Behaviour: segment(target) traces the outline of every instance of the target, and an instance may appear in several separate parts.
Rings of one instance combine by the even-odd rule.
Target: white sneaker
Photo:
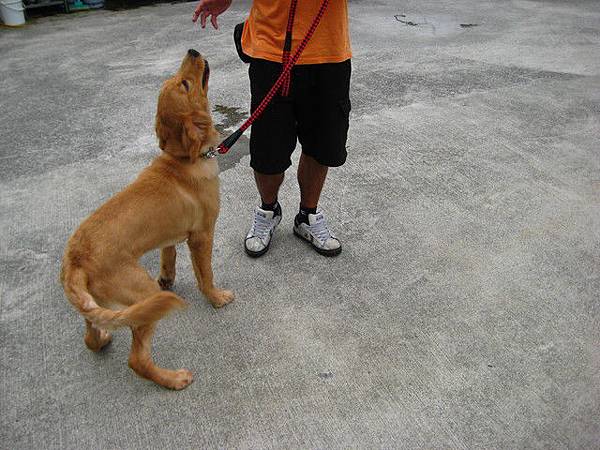
[[[308,214],[309,225],[299,219],[300,214],[296,216],[294,228],[294,234],[299,237],[311,243],[312,247],[319,253],[326,256],[335,256],[341,253],[342,247],[340,242],[328,228],[323,213],[319,211],[315,214]]]
[[[273,233],[280,222],[282,217],[280,206],[278,204],[275,211],[264,210],[257,206],[254,213],[254,221],[246,237],[244,245],[246,253],[252,257],[259,257],[268,251]]]

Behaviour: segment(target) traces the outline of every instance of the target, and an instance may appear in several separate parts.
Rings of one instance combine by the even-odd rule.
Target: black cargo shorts
[[[321,164],[330,167],[342,166],[347,158],[346,143],[349,124],[349,114],[351,107],[349,96],[351,69],[351,62],[349,58],[345,62],[303,65],[295,66],[292,70],[290,93],[288,97],[275,96],[260,118],[252,124],[250,141],[251,167],[258,172],[264,174],[282,174],[291,164],[291,157],[298,139],[302,148],[302,152],[312,157]],[[251,109],[253,112],[281,74],[282,64],[260,59],[253,59],[249,68],[251,91]]]

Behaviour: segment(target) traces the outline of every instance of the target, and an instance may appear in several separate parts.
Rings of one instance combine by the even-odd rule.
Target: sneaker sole
[[[336,249],[326,250],[318,247],[308,240],[303,236],[294,228],[293,231],[294,235],[303,241],[307,243],[318,253],[324,256],[331,257],[332,257],[336,256],[340,254],[342,250],[342,246]]]

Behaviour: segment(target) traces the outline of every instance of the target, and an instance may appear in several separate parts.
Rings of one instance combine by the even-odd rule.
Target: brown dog
[[[156,131],[162,153],[139,176],[134,182],[112,198],[85,220],[68,241],[62,265],[61,279],[67,298],[84,317],[87,329],[84,341],[92,351],[98,351],[110,342],[111,336],[107,330],[128,326],[134,335],[128,365],[139,375],[171,389],[183,389],[193,381],[191,372],[184,369],[174,371],[156,367],[151,358],[151,341],[156,322],[170,311],[185,306],[184,301],[174,293],[160,291],[173,285],[175,274],[176,243],[186,240],[191,253],[193,267],[200,289],[215,308],[233,301],[234,293],[214,287],[211,261],[214,229],[219,210],[218,162],[202,156],[219,138],[209,113],[207,96],[208,64],[195,50],[189,50],[176,74],[164,83],[159,96],[156,120]],[[144,253],[157,248],[161,248],[161,267],[157,282],[137,262]]]

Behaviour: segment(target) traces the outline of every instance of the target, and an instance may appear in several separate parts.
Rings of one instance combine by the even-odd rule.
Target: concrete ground
[[[195,30],[189,21],[194,4],[166,4],[119,12],[101,11],[39,19],[18,30],[0,29],[0,164],[1,448],[348,448],[599,448],[600,432],[600,4],[595,1],[350,1],[353,47],[352,121],[347,165],[332,171],[321,203],[345,250],[337,259],[320,258],[290,232],[299,193],[291,170],[281,195],[285,216],[269,254],[258,260],[247,259],[241,247],[257,197],[248,163],[247,139],[221,160],[222,205],[213,260],[218,283],[237,292],[236,302],[214,311],[197,291],[186,247],[180,246],[176,290],[191,306],[160,323],[153,352],[161,366],[192,369],[196,380],[186,391],[172,392],[136,377],[126,364],[131,338],[127,329],[115,333],[113,344],[100,354],[89,353],[83,342],[84,323],[65,299],[57,278],[64,242],[84,217],[127,184],[158,152],[152,126],[158,89],[190,46],[199,50],[211,61],[211,101],[221,129],[237,125],[247,112],[249,96],[245,65],[238,61],[229,37],[234,24],[244,19],[248,5],[237,3],[223,18],[220,31]],[[158,270],[156,251],[143,259],[152,274]]]

